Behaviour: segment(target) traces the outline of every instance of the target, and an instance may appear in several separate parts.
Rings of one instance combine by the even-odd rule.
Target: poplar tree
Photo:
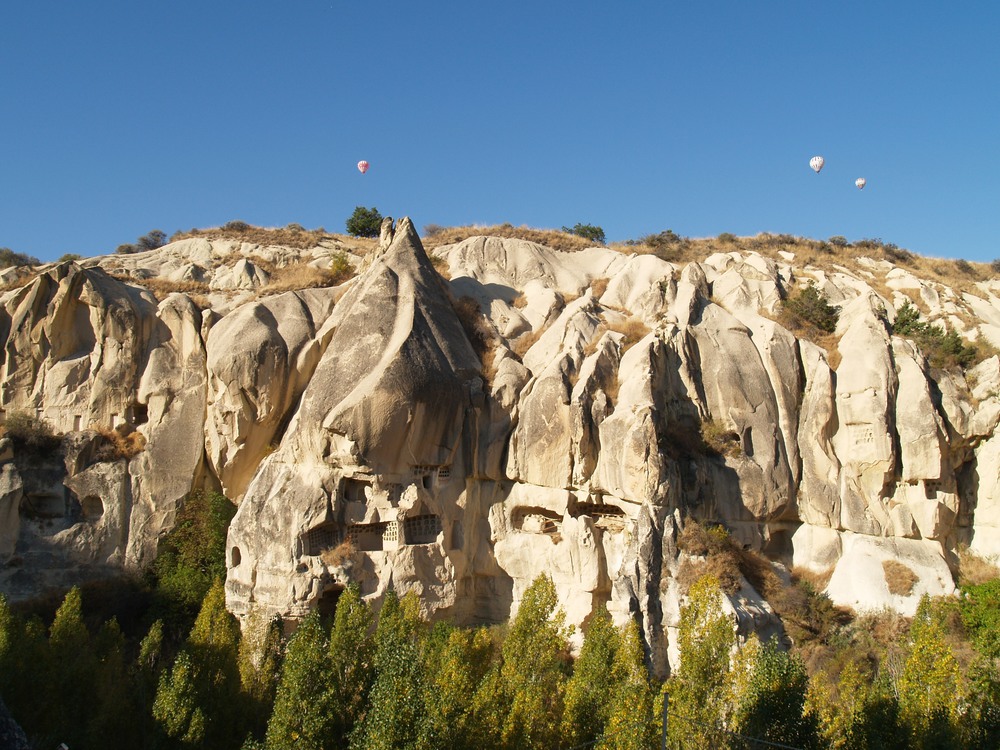
[[[598,608],[590,623],[580,654],[574,664],[573,673],[566,686],[565,705],[562,721],[562,735],[569,744],[576,745],[594,741],[604,730],[610,714],[610,705],[615,693],[619,676],[613,668],[622,637],[613,625],[607,609],[603,606]]]
[[[418,641],[420,627],[418,602],[412,592],[401,602],[394,591],[390,590],[385,595],[376,630],[374,659],[375,677],[369,696],[367,711],[351,736],[351,748],[358,750],[389,750],[415,747],[421,729],[422,717],[423,678]]]
[[[654,717],[654,702],[655,694],[646,668],[644,650],[636,620],[630,620],[619,636],[620,641],[611,668],[614,680],[608,706],[608,717],[604,729],[604,740],[599,746],[604,750],[642,750],[655,746],[659,717]]]
[[[707,574],[694,583],[689,590],[688,601],[682,608],[679,632],[680,666],[677,673],[667,684],[670,720],[668,727],[670,741],[675,745],[694,750],[714,750],[725,745],[721,729],[727,710],[727,684],[730,667],[730,654],[735,644],[735,636],[731,620],[722,611],[721,604],[723,595],[717,578]]]
[[[473,707],[476,722],[483,736],[483,744],[508,749],[557,747],[560,742],[560,727],[566,683],[570,667],[567,639],[571,630],[564,625],[566,615],[557,608],[556,590],[551,578],[543,573],[527,588],[502,646],[500,663],[491,670],[477,692]]]
[[[374,675],[374,647],[371,629],[373,618],[368,604],[362,600],[358,584],[352,584],[339,596],[329,640],[329,662],[335,714],[332,730],[334,742],[345,746],[352,730],[364,712]]]
[[[333,740],[332,718],[335,711],[328,650],[329,641],[315,609],[301,622],[288,643],[266,736],[266,745],[269,750],[290,750],[294,748],[308,748],[312,750],[332,750],[339,747]]]

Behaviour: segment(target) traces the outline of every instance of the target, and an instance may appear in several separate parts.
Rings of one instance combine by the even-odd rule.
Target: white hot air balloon
[[[860,189],[864,189],[864,188],[866,184],[866,179],[864,178],[858,178],[855,182],[856,187],[860,190]]]
[[[825,162],[824,158],[821,156],[813,156],[809,162],[809,166],[817,173],[819,173],[823,167]]]
[[[360,172],[364,174],[368,171],[369,167],[369,163],[364,160],[358,162],[357,167]]]

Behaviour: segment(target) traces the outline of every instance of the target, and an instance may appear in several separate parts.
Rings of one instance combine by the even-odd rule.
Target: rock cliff
[[[912,614],[921,595],[953,592],[956,549],[965,544],[984,558],[1000,558],[1000,359],[988,358],[967,371],[934,368],[912,341],[892,334],[891,321],[907,299],[969,340],[1000,341],[1000,281],[970,282],[962,292],[887,261],[864,257],[809,264],[791,248],[773,254],[744,248],[677,263],[603,247],[567,253],[519,239],[476,236],[426,252],[409,219],[385,224],[379,246],[365,251],[331,241],[306,250],[197,237],[134,256],[114,256],[46,266],[0,294],[0,409],[41,418],[65,436],[59,450],[29,452],[0,442],[0,589],[16,597],[112,569],[144,567],[188,492],[217,487],[239,505],[229,535],[227,602],[238,615],[257,608],[292,619],[333,604],[350,581],[375,601],[389,588],[418,591],[426,614],[470,623],[506,620],[535,576],[550,573],[571,623],[584,627],[595,607],[606,604],[617,619],[639,618],[653,665],[665,673],[681,599],[679,529],[687,517],[724,525],[739,542],[785,565],[827,575],[830,598],[858,610],[887,606]],[[836,332],[813,342],[782,325],[782,301],[810,282],[840,309]],[[344,285],[265,294],[274,274],[294,263],[322,269],[337,251],[347,251],[360,273]],[[780,628],[767,602],[746,581],[730,602],[743,629]],[[112,428],[140,433],[144,449],[120,458],[97,449]],[[899,562],[915,574],[909,591],[891,590],[882,562]]]

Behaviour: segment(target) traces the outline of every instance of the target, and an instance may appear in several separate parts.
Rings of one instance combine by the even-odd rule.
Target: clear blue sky
[[[731,0],[428,2],[316,0],[89,0],[11,0],[0,7],[0,245],[49,260],[67,252],[102,254],[155,228],[168,232],[238,220],[274,227],[293,222],[340,232],[355,205],[375,206],[385,215],[410,215],[418,226],[508,222],[539,227],[592,223],[603,227],[611,241],[669,229],[688,236],[782,232],[814,237],[878,237],[926,255],[991,261],[1000,254],[1000,4],[993,0],[782,2]],[[814,153],[828,162],[819,176],[807,167]],[[372,163],[365,177],[354,168],[360,158]],[[852,185],[859,175],[869,180],[864,192]]]

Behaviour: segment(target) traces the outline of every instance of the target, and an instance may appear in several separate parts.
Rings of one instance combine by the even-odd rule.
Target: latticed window
[[[437,476],[439,480],[446,480],[450,478],[451,474],[451,466],[440,466],[437,472]]]
[[[383,541],[384,535],[389,524],[384,522],[379,523],[363,524],[357,524],[350,527],[348,533],[348,537],[357,548],[362,551],[379,551],[383,549]]]
[[[430,514],[406,518],[404,522],[405,526],[405,536],[408,544],[430,544],[435,542],[438,535],[442,530],[442,525],[440,517],[436,515]]]
[[[341,533],[337,525],[332,523],[324,523],[307,531],[304,538],[305,555],[319,555],[323,550],[333,548],[341,542]]]

